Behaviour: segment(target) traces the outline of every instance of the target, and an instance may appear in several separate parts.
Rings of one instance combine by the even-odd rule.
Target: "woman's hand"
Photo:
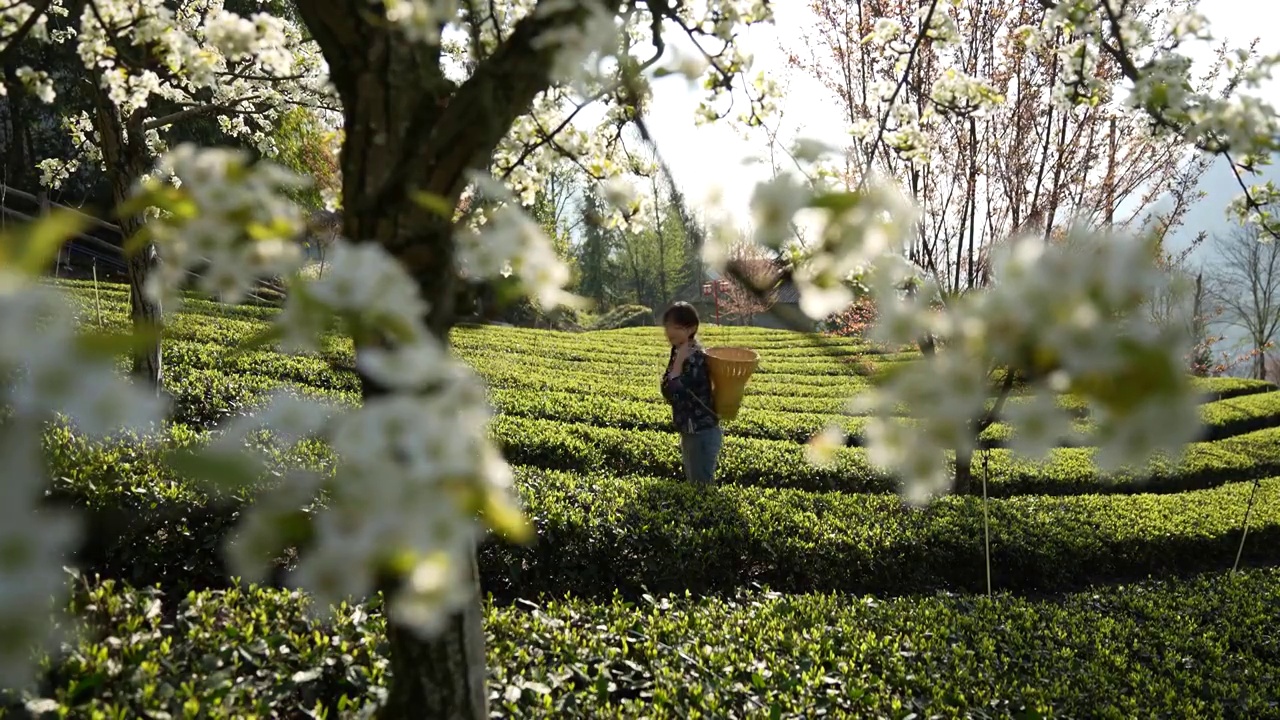
[[[675,356],[672,365],[670,376],[675,377],[680,375],[683,369],[683,364],[689,357],[691,353],[691,343],[686,342],[677,348]]]

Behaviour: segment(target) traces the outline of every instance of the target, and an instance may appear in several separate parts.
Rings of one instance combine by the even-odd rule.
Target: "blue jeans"
[[[719,426],[696,432],[680,434],[683,466],[686,478],[691,482],[701,484],[710,484],[714,483],[718,459],[723,440],[723,431]]]

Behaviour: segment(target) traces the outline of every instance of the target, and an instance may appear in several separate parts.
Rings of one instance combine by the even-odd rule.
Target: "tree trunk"
[[[973,459],[976,447],[980,448],[984,445],[982,438],[983,433],[1001,418],[1005,405],[1013,390],[1018,376],[1012,368],[1005,368],[1005,375],[995,393],[993,404],[982,417],[972,420],[967,426],[974,443],[973,447],[956,448],[955,471],[953,485],[953,493],[957,495],[968,495],[976,492],[973,482]],[[937,351],[933,346],[920,343],[921,350],[927,354],[932,355]]]
[[[973,453],[970,449],[961,449],[956,451],[955,466],[955,475],[953,487],[953,493],[957,495],[967,495],[972,493],[973,487],[972,463]]]
[[[131,318],[134,330],[140,341],[136,346],[132,357],[131,370],[134,377],[158,390],[162,387],[163,377],[162,344],[162,305],[158,300],[149,296],[144,290],[146,281],[158,266],[158,255],[154,246],[149,244],[127,259],[127,276],[130,288]],[[137,218],[129,218],[127,222],[122,217],[120,225],[126,239],[135,234],[141,225]]]
[[[115,207],[119,208],[129,197],[137,182],[149,169],[152,159],[147,148],[140,115],[133,118],[121,118],[118,109],[98,83],[94,89],[96,109],[95,118]],[[148,243],[127,258],[127,275],[130,288],[130,302],[133,330],[138,339],[132,357],[131,371],[134,377],[159,391],[163,380],[161,337],[162,333],[162,304],[144,292],[145,283],[159,263],[156,247]],[[123,243],[127,244],[142,227],[144,219],[139,215],[117,217]]]
[[[370,202],[374,190],[383,187],[405,146],[398,141],[413,132],[410,120],[416,109],[415,92],[393,90],[370,82],[363,84],[360,100],[345,103],[347,135],[343,149],[344,203],[344,232],[351,239],[379,242],[402,261],[414,277],[431,309],[425,323],[445,343],[453,321],[458,283],[453,268],[453,236],[447,223],[404,196],[383,204]],[[388,623],[391,679],[387,699],[378,716],[381,720],[436,718],[443,720],[482,720],[487,718],[486,667],[479,575],[472,573],[472,598],[463,610],[449,617],[439,635],[427,640],[394,623]],[[377,65],[405,62],[404,51],[385,38],[370,51],[381,55]],[[384,390],[362,376],[363,395],[368,398],[382,394]],[[454,187],[431,189],[456,203]],[[423,163],[426,170],[439,163],[434,158]],[[390,598],[395,587],[384,587],[384,596]]]
[[[480,720],[488,717],[483,611],[479,591],[479,578],[476,554],[473,548],[469,556],[471,581],[477,591],[461,612],[451,617],[440,634],[429,640],[424,640],[402,625],[392,622],[387,623],[390,658],[391,688],[379,715],[379,719],[396,720],[435,718],[442,720]],[[385,588],[383,597],[390,597],[390,588]]]
[[[496,147],[518,117],[528,111],[536,95],[549,87],[554,48],[534,48],[535,40],[550,28],[581,23],[586,13],[581,7],[530,15],[520,20],[497,49],[478,63],[469,78],[459,85],[448,79],[441,68],[441,48],[407,39],[399,30],[374,17],[366,0],[312,0],[298,4],[298,11],[329,62],[330,75],[343,103],[346,133],[341,159],[343,182],[343,233],[354,242],[378,242],[397,258],[415,279],[430,308],[425,324],[445,342],[454,319],[458,279],[455,273],[452,218],[444,218],[413,200],[414,192],[431,193],[455,208],[467,183],[466,171],[487,169]],[[484,648],[478,575],[472,572],[473,599],[463,611],[450,617],[442,634],[428,641],[396,627],[389,632],[392,673],[389,695],[381,715],[382,719],[482,720],[487,719]],[[379,395],[383,390],[363,377],[364,396]]]
[[[4,181],[8,185],[33,193],[38,185],[35,161],[32,156],[31,128],[35,126],[35,119],[28,111],[31,102],[27,95],[27,90],[17,75],[17,65],[12,57],[4,66],[3,71],[4,75],[3,79],[8,105],[8,126],[7,134],[9,144],[5,152],[6,171]]]

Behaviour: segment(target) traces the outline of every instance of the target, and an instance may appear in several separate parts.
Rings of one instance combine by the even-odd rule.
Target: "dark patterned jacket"
[[[673,378],[668,376],[674,362],[676,350],[672,349],[667,369],[662,376],[661,390],[664,397],[672,407],[673,419],[676,429],[682,433],[693,433],[717,427],[720,421],[713,411],[712,388],[706,353],[700,345],[695,345],[693,351],[684,362],[681,374]]]

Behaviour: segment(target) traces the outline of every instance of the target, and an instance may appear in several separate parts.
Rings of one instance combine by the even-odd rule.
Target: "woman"
[[[664,397],[672,407],[674,424],[681,437],[682,460],[686,477],[692,482],[702,484],[713,484],[723,437],[718,417],[713,409],[712,390],[706,354],[696,336],[699,326],[699,318],[695,309],[687,303],[681,302],[673,305],[664,313],[663,324],[666,336],[672,348],[669,364],[662,378],[661,389]]]

